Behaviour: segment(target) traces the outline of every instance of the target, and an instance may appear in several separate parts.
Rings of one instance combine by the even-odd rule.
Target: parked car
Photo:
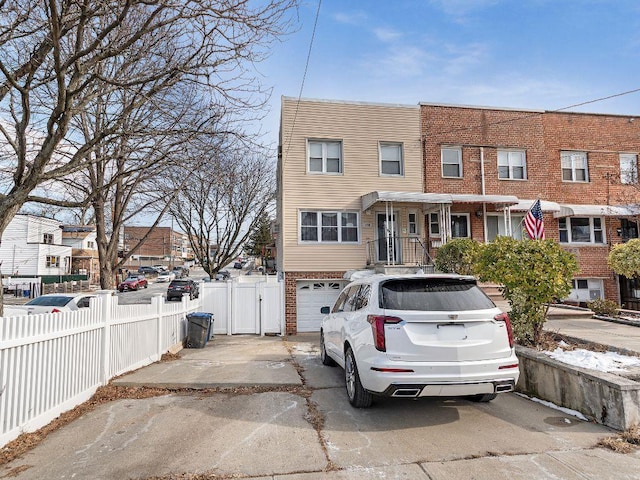
[[[168,267],[167,267],[163,265],[153,265],[152,268],[153,268],[159,273],[165,272],[168,271]]]
[[[148,281],[144,275],[134,275],[130,276],[118,285],[117,289],[121,292],[132,290],[138,290],[141,288],[148,288]]]
[[[181,268],[177,267],[175,267],[172,271],[172,272],[175,276],[176,279],[179,279],[185,277],[184,272]]]
[[[164,271],[166,272],[159,273],[156,279],[156,282],[161,282],[159,283],[166,282],[170,282],[176,278],[175,273],[172,271]]]
[[[340,366],[344,369],[348,399],[354,407],[369,407],[375,395],[406,398],[430,396],[463,396],[475,401],[492,401],[499,393],[513,391],[519,375],[510,320],[477,285],[473,276],[444,275],[409,275],[399,276],[375,275],[355,281],[344,288],[331,310],[325,306],[320,311],[326,314],[321,324],[320,356],[323,364]]]
[[[215,280],[218,281],[225,281],[231,278],[231,273],[227,270],[221,270],[216,273]]]
[[[244,267],[244,263],[239,261],[236,261],[234,264],[234,269],[242,269]]]
[[[83,308],[89,307],[90,298],[95,298],[95,295],[86,293],[78,294],[55,294],[46,294],[35,298],[20,307],[15,307],[16,313],[18,309],[24,309],[27,314],[54,313],[69,311],[74,311]]]
[[[199,297],[199,289],[198,284],[194,281],[190,279],[174,279],[169,285],[167,291],[167,301],[172,301],[170,300],[176,299],[180,300],[184,294],[188,294],[191,301],[192,300]]]
[[[148,266],[140,266],[138,269],[138,273],[141,274],[157,274],[158,272],[154,267]]]

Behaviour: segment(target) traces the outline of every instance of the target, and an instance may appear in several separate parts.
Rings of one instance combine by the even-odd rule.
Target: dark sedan
[[[192,300],[199,297],[199,290],[198,285],[195,281],[188,279],[174,279],[169,285],[167,291],[167,301],[170,301],[174,299],[180,300],[184,294],[188,294],[190,300]]]

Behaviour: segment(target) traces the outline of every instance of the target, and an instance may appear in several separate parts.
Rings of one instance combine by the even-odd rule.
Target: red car
[[[117,287],[120,292],[131,290],[138,290],[141,288],[148,288],[148,282],[146,278],[142,275],[138,275],[136,276],[131,276],[126,279],[122,282]]]

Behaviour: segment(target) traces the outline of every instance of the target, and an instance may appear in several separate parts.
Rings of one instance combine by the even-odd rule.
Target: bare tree
[[[208,152],[207,170],[202,169],[193,173],[179,191],[175,201],[170,206],[169,213],[175,220],[179,228],[187,234],[196,259],[200,262],[207,273],[212,276],[237,256],[265,213],[272,209],[275,196],[274,170],[266,151],[256,151],[243,146],[218,145],[215,150]]]
[[[212,104],[232,106],[236,108],[261,106],[267,98],[246,67],[262,58],[269,43],[287,29],[287,15],[297,0],[268,0],[258,5],[242,0],[155,0],[101,1],[79,0],[0,0],[0,192],[0,235],[24,203],[31,200],[66,205],[57,195],[55,181],[75,175],[100,176],[100,168],[97,164],[107,158],[116,170],[89,199],[79,199],[67,206],[92,206],[97,222],[104,215],[95,199],[119,183],[117,169],[153,168],[154,156],[137,155],[131,168],[129,153],[145,132],[144,122],[137,123],[133,134],[128,121],[140,111],[141,106],[155,104],[157,113],[163,109],[156,99],[165,97],[179,83],[204,92]],[[103,241],[103,248],[111,258],[113,248]],[[160,138],[177,141],[175,131]],[[148,137],[146,147],[153,145],[156,139]],[[116,155],[119,147],[128,155]],[[126,174],[123,182],[131,181],[131,174]],[[115,203],[109,215],[115,219]],[[95,122],[90,125],[87,115],[93,116]]]

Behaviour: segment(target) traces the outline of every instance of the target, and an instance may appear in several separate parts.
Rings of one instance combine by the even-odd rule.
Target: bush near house
[[[609,254],[608,259],[608,266],[617,274],[629,278],[640,277],[640,239],[632,239],[625,243],[615,245]]]
[[[616,316],[619,309],[619,307],[617,303],[611,300],[601,299],[597,299],[587,303],[587,307],[591,310],[597,315]]]
[[[520,344],[539,345],[549,303],[568,295],[571,288],[571,280],[578,271],[578,265],[574,255],[564,250],[553,240],[516,240],[510,237],[500,236],[493,243],[482,245],[474,268],[480,280],[502,284],[503,295],[511,306],[510,317],[516,338]]]
[[[481,245],[475,240],[468,238],[463,239],[454,239],[449,241],[437,250],[434,261],[436,269],[445,273],[455,273],[463,275],[470,275],[474,273],[474,265],[480,251]]]

